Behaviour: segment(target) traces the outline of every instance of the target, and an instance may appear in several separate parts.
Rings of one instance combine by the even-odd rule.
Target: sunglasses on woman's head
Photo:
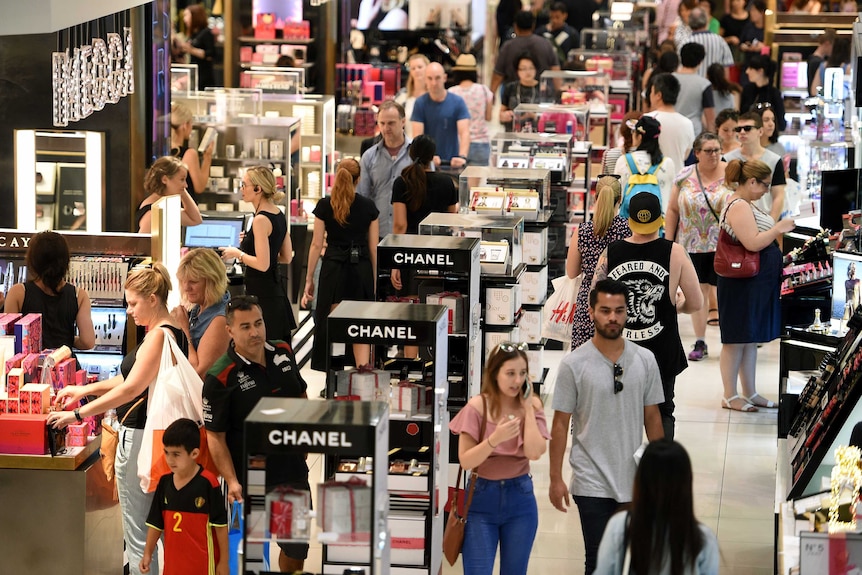
[[[526,342],[513,343],[515,342],[503,342],[499,344],[499,349],[504,352],[509,353],[516,351],[521,351],[526,352],[529,348]]]
[[[773,109],[772,108],[772,104],[768,102],[760,102],[762,103],[757,103],[752,106],[752,109],[757,110]]]

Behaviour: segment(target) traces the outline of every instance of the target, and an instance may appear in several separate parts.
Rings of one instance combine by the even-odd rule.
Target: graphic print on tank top
[[[622,333],[624,337],[636,343],[653,339],[661,335],[667,326],[662,323],[659,305],[666,293],[669,274],[669,270],[657,262],[640,260],[622,263],[612,268],[607,276],[611,279],[618,280],[625,284],[628,289],[627,311],[628,315],[625,328]]]

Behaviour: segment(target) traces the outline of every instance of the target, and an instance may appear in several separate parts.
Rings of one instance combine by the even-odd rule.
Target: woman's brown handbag
[[[733,239],[725,230],[720,229],[714,261],[715,272],[720,276],[726,278],[750,278],[756,276],[760,270],[760,253],[747,250],[741,243]]]
[[[443,536],[443,553],[450,565],[454,565],[462,550],[464,539],[467,517],[474,493],[476,480],[478,476],[474,469],[470,475],[470,484],[464,506],[463,514],[459,514],[459,501],[465,490],[461,485],[463,468],[459,466],[451,508]],[[487,422],[487,402],[483,394],[483,417],[480,430],[479,442],[483,441]]]
[[[118,443],[118,431],[109,423],[103,419],[101,423],[102,429],[100,448],[100,454],[101,462],[106,478],[109,483],[115,483],[114,465]],[[120,423],[123,424],[130,413],[145,400],[141,398],[128,410]]]

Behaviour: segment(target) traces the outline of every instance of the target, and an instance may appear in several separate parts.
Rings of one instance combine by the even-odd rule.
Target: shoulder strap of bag
[[[652,164],[646,173],[648,175],[654,175],[664,161],[664,159],[662,159],[662,161],[657,164]]]
[[[465,504],[463,518],[466,520],[472,500],[475,488],[476,480],[478,477],[477,471],[473,470],[471,474],[471,479],[466,501]],[[483,393],[482,395],[483,405],[483,416],[480,428],[480,435],[479,440],[483,442],[486,429],[488,411],[487,400]],[[460,481],[460,476],[462,469],[459,465],[459,472],[458,481]]]
[[[728,212],[730,207],[735,203],[742,200],[742,198],[737,198],[733,200],[726,206],[723,216],[721,219],[720,224],[723,225],[726,220],[727,212]]]
[[[126,413],[120,422],[122,426],[133,410],[139,406],[146,398],[142,397],[142,398],[138,399]]]
[[[625,155],[626,161],[629,167],[631,174],[641,174],[637,166],[631,153],[626,153]]]
[[[699,171],[696,163],[694,168],[700,188],[706,202],[712,214],[717,222],[721,222],[719,217],[714,210],[709,200],[704,188]]]

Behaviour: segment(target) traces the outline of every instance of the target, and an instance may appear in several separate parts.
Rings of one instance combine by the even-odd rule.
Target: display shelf
[[[388,302],[342,301],[327,318],[328,349],[333,350],[333,344],[353,344],[362,343],[377,346],[402,345],[406,342],[421,347],[429,347],[433,358],[426,374],[415,385],[428,387],[430,393],[429,420],[387,419],[389,425],[386,431],[393,449],[386,454],[375,456],[374,462],[388,461],[394,455],[416,458],[429,463],[427,504],[421,503],[427,510],[419,524],[415,525],[424,539],[424,548],[412,568],[428,574],[438,574],[442,564],[443,513],[439,498],[446,493],[446,480],[439,471],[438,454],[448,452],[447,369],[449,351],[447,306]],[[324,548],[324,571],[328,566],[358,563],[358,555],[343,546],[326,544]],[[328,369],[327,396],[334,397],[336,390],[336,375]],[[388,467],[374,464],[374,473],[380,473],[384,483],[390,478]],[[389,502],[398,497],[396,480],[390,485]],[[327,462],[327,469],[335,469],[336,461]],[[338,402],[349,407],[358,402],[344,401]],[[332,366],[333,358],[330,352],[327,363]],[[399,561],[398,553],[393,554],[393,560]],[[394,245],[392,254],[400,253]]]
[[[247,44],[302,44],[309,45],[314,43],[315,39],[313,38],[279,38],[271,39],[257,38],[253,36],[239,36],[238,38],[239,42]]]
[[[371,456],[377,461],[386,461],[389,443],[388,404],[381,402],[368,402],[310,401],[306,399],[262,398],[245,421],[244,452],[245,460],[282,454],[319,453],[335,456]],[[390,574],[390,536],[386,520],[389,510],[389,503],[386,491],[386,471],[381,467],[375,469],[366,477],[370,482],[369,520],[367,539],[375,541],[375,545],[359,544],[355,540],[338,542],[349,548],[357,548],[365,559],[364,563],[371,575]],[[266,517],[265,505],[255,505],[251,498],[252,509],[247,509],[246,525],[257,529],[245,537],[243,554],[246,572],[263,573],[265,546],[260,543],[274,541],[264,536],[266,524],[260,525],[261,517]],[[307,441],[297,440],[304,435],[315,439]],[[323,502],[317,501],[315,505],[319,510]],[[325,535],[319,534],[319,538],[325,540]]]
[[[862,418],[862,407],[856,409],[862,390],[859,380],[862,370],[858,369],[862,359],[860,344],[862,340],[862,313],[857,312],[848,323],[848,331],[834,351],[827,353],[821,363],[822,370],[819,376],[813,376],[805,386],[798,399],[799,407],[790,427],[787,438],[791,471],[791,482],[787,498],[798,498],[819,491],[819,479],[829,473],[829,461],[840,434],[849,437],[849,428]]]
[[[494,135],[492,139],[491,160],[490,165],[499,168],[515,168],[519,169],[528,168],[541,168],[551,170],[551,183],[571,181],[573,144],[574,138],[572,134],[564,134],[502,132]]]

